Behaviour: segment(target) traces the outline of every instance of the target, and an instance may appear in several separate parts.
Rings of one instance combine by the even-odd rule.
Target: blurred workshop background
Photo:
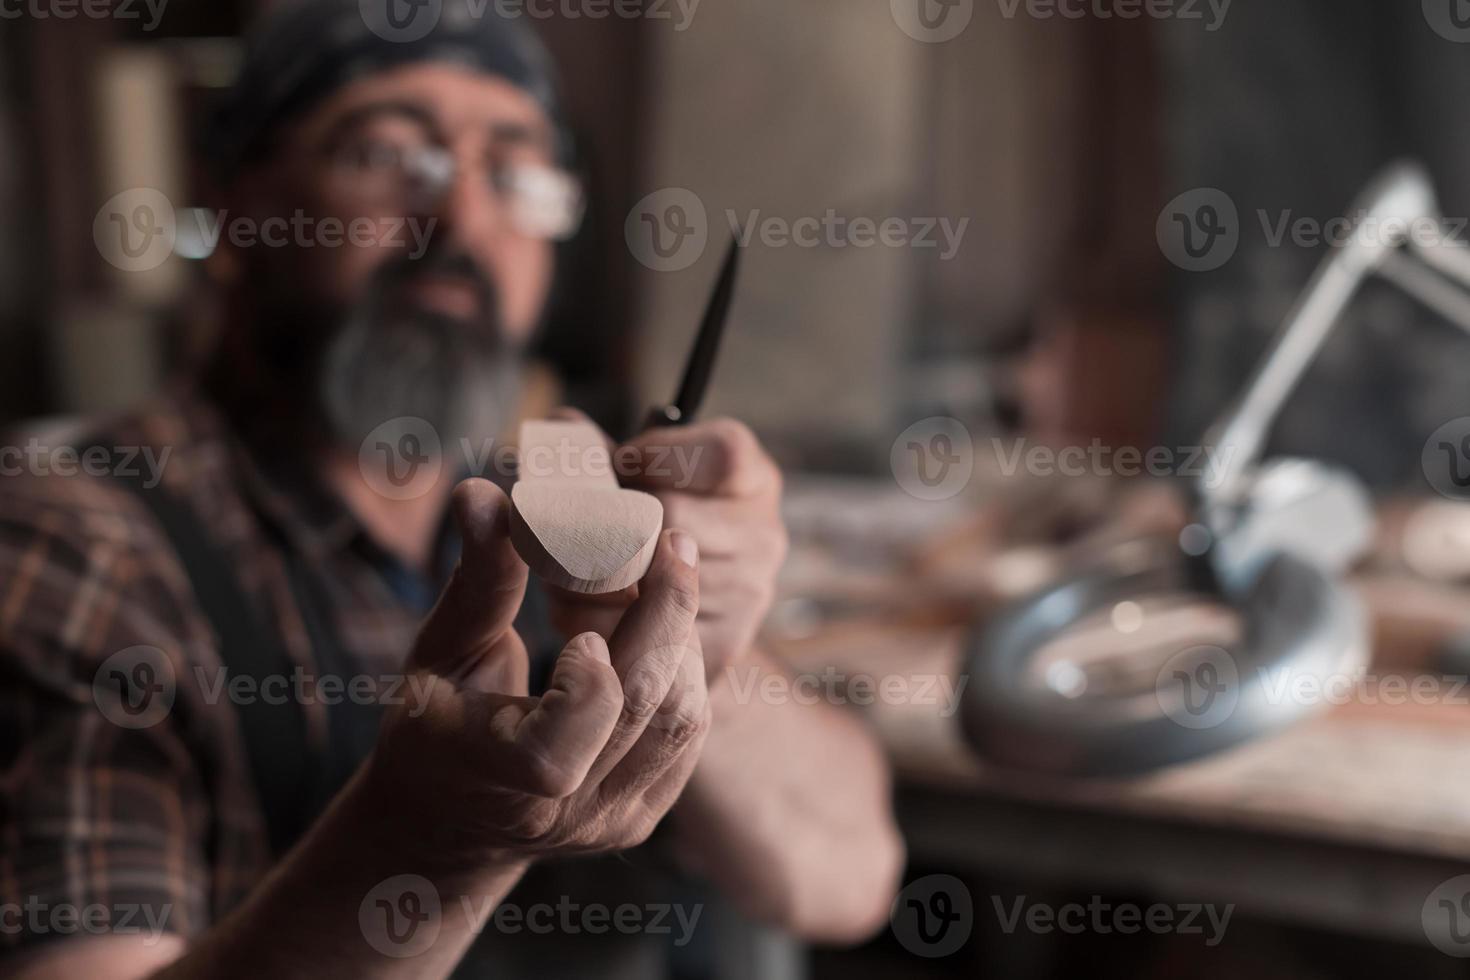
[[[569,281],[539,342],[540,379],[528,409],[570,400],[617,432],[669,395],[733,223],[753,234],[709,410],[748,420],[786,468],[793,551],[767,640],[795,664],[857,677],[953,678],[974,623],[1060,574],[1101,542],[1186,524],[1179,479],[1130,473],[1117,451],[1165,449],[1175,471],[1243,384],[1330,243],[1298,229],[1337,217],[1383,165],[1409,157],[1429,168],[1445,216],[1470,215],[1470,33],[1459,0],[1248,0],[1164,3],[937,0],[891,0],[709,0],[665,6],[667,17],[572,16],[550,3],[535,23],[557,58],[591,196],[587,224],[563,254]],[[802,954],[810,976],[1465,977],[1470,934],[1443,936],[1430,920],[1470,892],[1441,889],[1470,869],[1470,696],[1391,699],[1359,684],[1349,699],[1285,732],[1204,760],[1121,781],[1044,781],[996,774],[966,750],[951,703],[866,705],[899,767],[898,806],[923,907],[965,916],[961,943],[936,945],[898,924],[863,949]],[[92,231],[103,202],[130,188],[156,187],[178,206],[207,197],[191,138],[203,104],[233,75],[240,32],[261,5],[243,0],[169,0],[160,17],[10,16],[0,20],[0,421],[110,411],[135,402],[208,350],[215,313],[198,264],[181,254],[143,274],[114,267]],[[1470,336],[1390,286],[1371,284],[1327,343],[1275,426],[1270,452],[1341,463],[1373,490],[1381,527],[1352,581],[1373,615],[1373,680],[1463,677],[1470,653],[1470,516],[1425,473],[1426,440],[1470,410]],[[969,440],[963,490],[931,495],[896,473],[906,430],[952,419]],[[642,209],[668,200],[672,188],[693,193],[706,245],[677,263],[653,261],[633,243]],[[1037,925],[1026,911],[1092,905],[1167,909],[1174,928]],[[1172,206],[1226,200],[1222,248],[1200,261],[1175,249]],[[809,247],[781,237],[780,226],[827,217],[901,221],[906,243],[857,245],[850,225]],[[1105,447],[1107,454],[1074,475],[1015,459],[1013,449]],[[1232,909],[1218,936],[1205,910]]]

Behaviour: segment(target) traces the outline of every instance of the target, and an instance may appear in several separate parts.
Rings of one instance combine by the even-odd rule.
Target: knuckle
[[[728,417],[720,417],[709,421],[709,437],[712,443],[722,450],[727,451],[732,455],[748,452],[752,450],[759,450],[759,442],[751,429],[741,421]]]
[[[645,724],[651,720],[660,707],[667,690],[667,684],[660,671],[651,667],[644,668],[641,664],[630,676],[624,687],[622,703],[623,714],[634,722],[640,724]]]
[[[734,419],[722,418],[711,421],[708,434],[710,446],[718,466],[722,483],[739,483],[751,468],[758,465],[763,452],[755,435],[746,425]]]
[[[711,714],[707,700],[686,697],[671,711],[665,717],[662,727],[667,750],[670,758],[676,756],[706,733],[711,725]]]
[[[742,422],[729,418],[720,418],[710,422],[710,444],[716,462],[719,485],[735,495],[769,495],[778,500],[782,491],[783,478],[779,468],[753,431]]]

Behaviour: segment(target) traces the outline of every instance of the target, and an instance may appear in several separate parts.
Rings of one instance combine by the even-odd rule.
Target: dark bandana
[[[249,36],[240,73],[217,105],[205,129],[203,153],[224,179],[268,148],[270,137],[279,127],[351,81],[407,64],[431,60],[459,64],[503,78],[532,95],[554,121],[558,120],[555,77],[548,54],[524,21],[502,12],[497,0],[286,0],[259,23]]]

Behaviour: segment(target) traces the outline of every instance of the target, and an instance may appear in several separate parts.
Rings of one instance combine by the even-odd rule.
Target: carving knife
[[[713,371],[732,301],[739,265],[740,250],[738,236],[733,238],[700,327],[677,393],[672,403],[652,409],[643,428],[687,425],[693,421],[705,397]]]

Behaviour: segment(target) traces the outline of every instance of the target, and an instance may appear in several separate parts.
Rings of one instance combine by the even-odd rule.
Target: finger
[[[710,713],[704,658],[696,630],[690,630],[675,680],[664,700],[636,742],[603,781],[599,790],[605,800],[629,800],[641,797],[677,765],[683,756],[696,746],[703,738],[709,727]]]
[[[509,530],[510,503],[502,490],[487,481],[473,478],[456,486],[451,507],[463,544],[461,559],[443,593],[423,625],[409,660],[412,666],[456,677],[476,667],[503,634],[508,633],[525,594],[528,570],[510,543]]]
[[[570,641],[559,656],[547,691],[527,707],[525,702],[507,705],[492,717],[492,732],[511,749],[499,774],[506,788],[546,798],[565,798],[581,787],[617,723],[623,707],[622,689],[605,641],[595,633],[585,633]]]
[[[616,630],[624,614],[624,610],[593,605],[580,606],[553,604],[550,611],[550,622],[557,634],[563,636],[573,636],[582,632],[595,632],[603,636],[611,636]]]
[[[624,615],[610,640],[611,660],[622,684],[624,703],[619,723],[593,770],[593,778],[600,778],[612,769],[637,740],[674,685],[692,633],[698,609],[697,547],[692,537],[672,529],[661,534],[650,569],[640,584],[640,597]]]
[[[781,481],[780,472],[749,428],[733,419],[719,419],[691,426],[656,428],[641,434],[627,445],[639,453],[634,475],[629,477],[628,484],[651,490],[666,489],[721,496],[742,497],[773,493],[779,495]]]
[[[650,812],[664,814],[677,802],[700,760],[704,743],[708,733],[709,724],[706,724],[665,767],[656,771],[656,777],[651,785],[639,790],[637,799]]]
[[[545,588],[548,594],[550,618],[553,627],[562,636],[572,636],[583,631],[591,631],[605,637],[612,636],[626,611],[639,596],[637,584],[616,592],[598,595],[587,595],[566,590],[547,584]]]
[[[529,655],[523,639],[512,629],[501,635],[481,659],[466,669],[458,683],[459,689],[487,693],[494,693],[525,697],[529,692]]]
[[[660,491],[655,494],[663,506],[665,527],[676,527],[693,535],[699,544],[702,562],[707,565],[711,559],[742,555],[785,554],[785,531],[779,515],[778,497],[763,501],[758,498],[727,498],[672,491]]]

